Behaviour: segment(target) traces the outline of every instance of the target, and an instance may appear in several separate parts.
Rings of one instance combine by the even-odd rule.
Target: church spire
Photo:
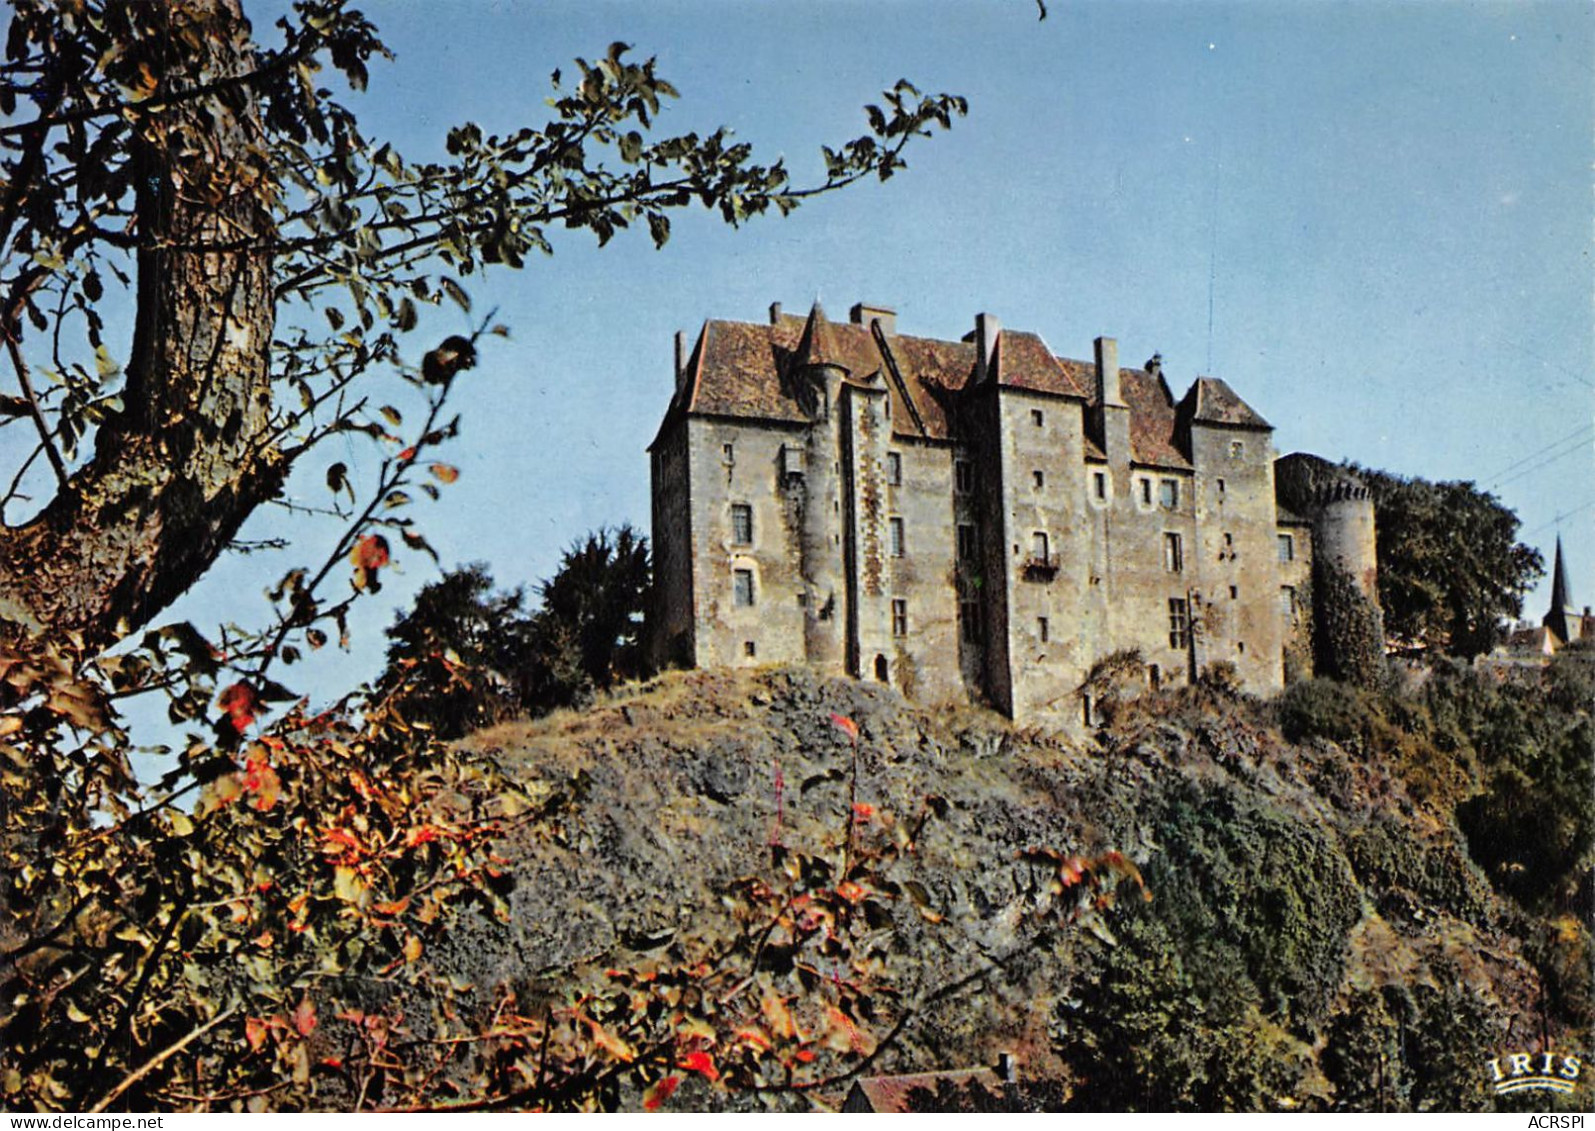
[[[1556,546],[1553,573],[1553,583],[1549,610],[1541,623],[1549,629],[1565,644],[1577,637],[1569,632],[1578,622],[1578,614],[1573,602],[1568,583],[1561,540],[1558,535]]]

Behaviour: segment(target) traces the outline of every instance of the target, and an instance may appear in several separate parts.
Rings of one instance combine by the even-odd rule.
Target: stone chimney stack
[[[778,325],[782,316],[782,304],[779,302],[771,302],[769,309],[769,319],[771,325]]]
[[[674,340],[675,370],[675,382],[677,393],[681,391],[686,382],[687,357],[685,333],[677,330]]]
[[[976,348],[976,382],[980,383],[996,379],[994,360],[1001,329],[1000,321],[995,316],[988,313],[977,313],[975,322],[974,341]]]
[[[1100,444],[1111,466],[1127,470],[1131,456],[1130,411],[1123,397],[1116,339],[1098,336],[1095,340],[1096,402],[1090,409],[1087,418],[1090,432]]]
[[[1094,340],[1098,402],[1103,405],[1123,405],[1117,347],[1116,339],[1107,337],[1099,337]]]
[[[895,335],[895,310],[881,306],[861,302],[854,305],[850,311],[850,319],[852,323],[867,328],[878,321],[883,333],[889,336]]]

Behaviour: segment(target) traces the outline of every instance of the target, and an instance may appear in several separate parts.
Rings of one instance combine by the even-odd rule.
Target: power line
[[[1538,458],[1541,454],[1595,430],[1595,423],[1587,423],[1571,433],[1539,448],[1522,457],[1488,476],[1481,478],[1481,482],[1492,483],[1527,463]]]
[[[1557,462],[1570,455],[1577,454],[1586,450],[1586,442],[1581,440],[1565,450],[1545,458],[1524,468],[1509,476],[1497,479],[1490,485],[1497,488],[1516,481]]]
[[[1571,510],[1558,514],[1549,521],[1527,532],[1519,537],[1526,538],[1559,525],[1562,521],[1595,507],[1595,498]]]

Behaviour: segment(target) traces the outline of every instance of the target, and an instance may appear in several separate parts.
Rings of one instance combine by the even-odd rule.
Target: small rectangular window
[[[1162,479],[1159,485],[1159,501],[1163,509],[1170,510],[1177,510],[1179,505],[1179,481],[1172,479]]]
[[[897,598],[892,600],[891,610],[892,614],[892,636],[897,637],[903,637],[907,635],[908,629],[908,616],[906,599]]]
[[[1225,493],[1225,480],[1220,476],[1216,481],[1217,494],[1221,502],[1223,500]]]
[[[977,555],[976,528],[971,524],[959,524],[957,528],[957,556],[960,561],[969,562],[973,561]]]
[[[905,553],[905,535],[904,520],[899,517],[891,517],[889,521],[889,533],[890,555],[894,558],[902,558]]]
[[[1185,649],[1189,644],[1189,621],[1187,601],[1182,598],[1172,598],[1168,600],[1169,620],[1169,646],[1174,649]]]
[[[1047,563],[1049,556],[1049,539],[1046,532],[1037,531],[1033,533],[1032,548],[1032,558],[1039,563]]]
[[[1169,532],[1164,534],[1164,556],[1165,570],[1171,572],[1181,572],[1183,568],[1183,551],[1181,534]]]
[[[902,485],[902,465],[900,452],[887,452],[887,477],[889,485]]]
[[[731,509],[732,535],[733,544],[746,546],[752,544],[753,538],[753,517],[751,504],[732,504]]]
[[[1294,561],[1294,543],[1293,536],[1289,534],[1279,534],[1278,539],[1278,560],[1282,563],[1288,563]]]
[[[1143,478],[1139,481],[1141,501],[1143,505],[1150,506],[1152,503],[1152,484],[1150,479]]]
[[[1044,472],[1040,470],[1033,470],[1033,487],[1038,490],[1044,488],[1045,479]]]
[[[1093,475],[1093,490],[1095,498],[1099,500],[1105,500],[1107,497],[1107,477],[1105,472],[1095,472]]]
[[[1244,443],[1239,440],[1231,440],[1229,448],[1229,454],[1232,459],[1239,459],[1244,457],[1245,451]]]
[[[755,603],[754,577],[751,570],[737,569],[734,573],[734,605],[738,607],[752,607]]]
[[[732,464],[735,462],[734,457],[734,445],[731,443],[724,443],[722,448],[723,454],[723,461],[727,464]]]
[[[981,639],[981,626],[978,603],[974,601],[961,601],[959,607],[960,628],[964,641],[971,643],[978,643]]]
[[[749,658],[754,658],[756,655],[756,645],[754,641],[745,641],[743,646],[744,648],[744,655]]]
[[[971,462],[964,460],[956,460],[955,465],[955,488],[957,492],[967,494],[973,490],[973,468]]]
[[[1238,598],[1238,586],[1234,585],[1229,585],[1229,597],[1233,600]]]
[[[1040,642],[1044,643],[1048,642],[1050,637],[1049,630],[1049,619],[1044,616],[1037,618],[1037,631]]]
[[[1287,622],[1294,622],[1297,614],[1296,593],[1294,587],[1282,586],[1280,592],[1280,602],[1281,614]]]
[[[1031,414],[1033,424],[1037,427],[1042,427],[1044,423],[1044,415],[1041,409],[1032,409]]]

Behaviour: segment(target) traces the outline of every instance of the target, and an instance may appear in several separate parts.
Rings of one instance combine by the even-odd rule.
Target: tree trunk
[[[101,426],[92,458],[31,523],[0,532],[0,616],[38,634],[78,634],[89,649],[101,649],[145,624],[202,576],[254,508],[278,491],[287,468],[280,452],[269,445],[271,394],[269,354],[275,321],[271,274],[272,182],[256,94],[244,83],[210,96],[180,100],[145,117],[135,127],[139,175],[137,317],[120,417]],[[167,0],[148,11],[152,37],[141,44],[162,95],[250,72],[256,63],[238,0]],[[244,246],[244,250],[206,250],[220,245]]]

